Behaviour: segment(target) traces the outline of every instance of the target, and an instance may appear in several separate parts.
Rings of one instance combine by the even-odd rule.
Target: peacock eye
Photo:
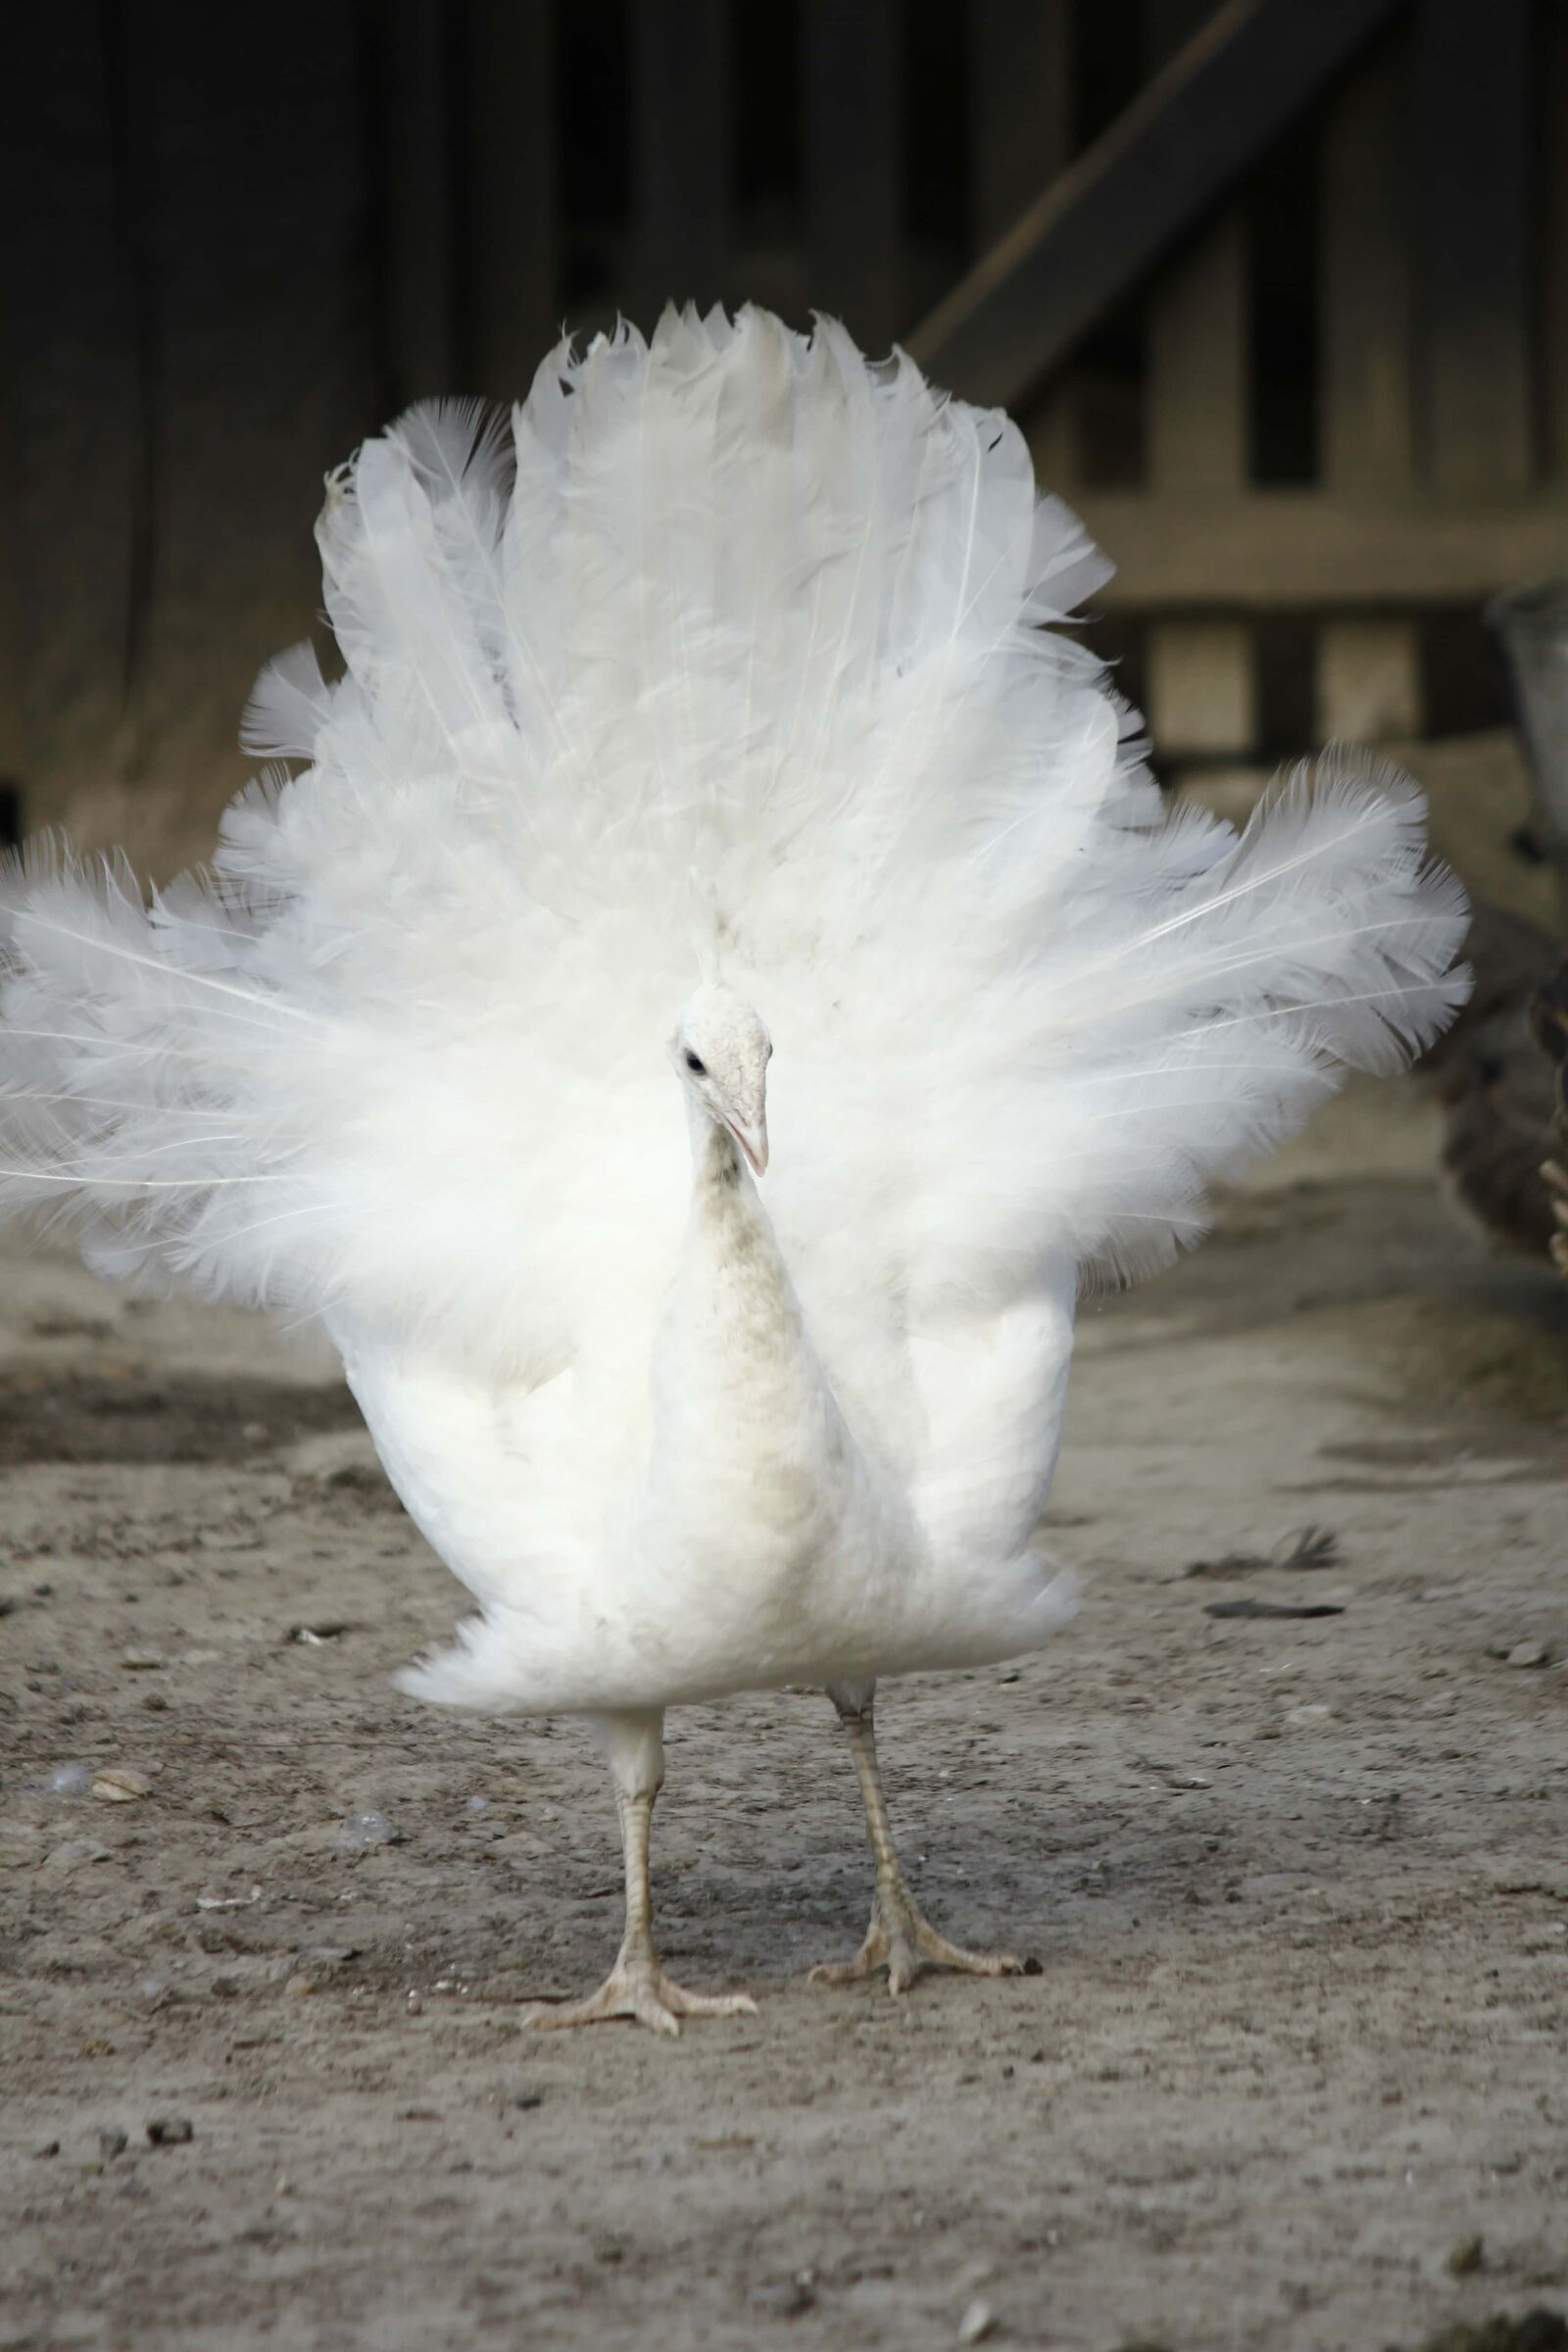
[[[688,1050],[685,1055],[686,1067],[696,1074],[707,1075],[706,1065],[696,1054]]]

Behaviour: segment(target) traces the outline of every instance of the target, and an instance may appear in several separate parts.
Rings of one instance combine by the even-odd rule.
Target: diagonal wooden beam
[[[910,338],[907,349],[925,369],[968,399],[988,405],[1015,406],[1164,252],[1181,239],[1328,81],[1406,0],[1229,0],[1122,114],[979,262]]]

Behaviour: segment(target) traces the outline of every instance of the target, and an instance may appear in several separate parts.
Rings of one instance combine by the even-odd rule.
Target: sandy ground
[[[1568,1302],[1533,1269],[1489,1264],[1436,1198],[1422,1114],[1363,1097],[1229,1209],[1216,1241],[1174,1276],[1086,1314],[1054,1539],[1085,1574],[1083,1614],[1048,1652],[1016,1668],[894,1687],[882,1704],[885,1762],[911,1875],[950,1933],[1021,1941],[1041,1973],[996,1984],[928,1978],[907,1998],[808,1987],[804,1970],[858,1940],[868,1888],[855,1788],[820,1696],[791,1693],[676,1715],[656,1840],[658,1921],[671,1967],[697,1986],[750,1985],[760,2013],[661,2042],[626,2026],[542,2038],[519,2030],[518,2002],[596,1982],[618,1933],[617,1865],[606,1784],[576,1727],[437,1716],[392,1690],[391,1669],[450,1625],[461,1597],[395,1505],[328,1372],[241,1318],[125,1302],[61,1262],[0,1265],[2,1601],[0,2345],[460,2352],[464,2346],[949,2347],[968,2328],[1020,2346],[1374,2352],[1493,2312],[1568,2309],[1568,1596],[1562,1576],[1568,1449]],[[1327,1565],[1191,1571],[1271,1548],[1307,1523],[1339,1539]],[[1236,1599],[1338,1607],[1316,1618],[1212,1616]],[[343,1850],[344,1818],[374,1810],[399,1840]],[[91,1786],[106,1769],[143,1776],[147,1792],[117,1802]]]

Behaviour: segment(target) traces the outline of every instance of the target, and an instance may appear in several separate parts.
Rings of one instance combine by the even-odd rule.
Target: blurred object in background
[[[1457,1201],[1496,1248],[1551,1260],[1568,1274],[1568,971],[1560,940],[1516,913],[1481,899],[1474,904],[1466,954],[1476,977],[1471,1001],[1449,1031],[1420,1059],[1418,1073],[1442,1106],[1441,1163]]]
[[[0,768],[20,788],[14,827],[63,822],[163,873],[208,849],[218,811],[244,776],[235,720],[258,664],[314,624],[312,524],[323,472],[408,399],[453,389],[515,395],[564,322],[583,334],[673,296],[840,310],[864,344],[905,338],[937,379],[1020,416],[1044,483],[1067,496],[1119,565],[1090,637],[1150,719],[1161,772],[1246,770],[1328,738],[1414,742],[1501,727],[1507,704],[1482,606],[1510,583],[1568,573],[1568,9],[1523,0],[274,0],[265,19],[170,0],[64,0],[7,22],[8,84],[28,94],[0,145]]]
[[[1534,843],[1553,870],[1561,913],[1568,922],[1568,578],[1560,578],[1503,592],[1491,600],[1485,611],[1505,651],[1519,727],[1528,751],[1534,787]]]
[[[1554,1214],[1549,1252],[1560,1273],[1568,1280],[1568,959],[1563,960],[1552,979],[1538,995],[1532,1010],[1537,1037],[1555,1070],[1551,1131],[1551,1157],[1543,1169]]]

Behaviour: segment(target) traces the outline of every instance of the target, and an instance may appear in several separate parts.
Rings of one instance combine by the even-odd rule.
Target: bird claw
[[[688,1991],[670,1979],[654,1953],[623,1955],[596,1992],[573,2002],[533,2004],[524,2014],[523,2025],[534,2030],[556,2030],[625,2018],[666,2036],[678,2036],[681,2019],[756,2014],[756,2003],[748,1993],[710,1995]]]
[[[929,1968],[993,1977],[1024,1972],[1025,1961],[1012,1953],[979,1951],[951,1942],[930,1925],[904,1887],[894,1891],[877,1890],[866,1935],[859,1951],[849,1961],[819,1964],[809,1972],[809,1983],[831,1986],[853,1983],[886,1968],[890,1993],[900,1996]]]

